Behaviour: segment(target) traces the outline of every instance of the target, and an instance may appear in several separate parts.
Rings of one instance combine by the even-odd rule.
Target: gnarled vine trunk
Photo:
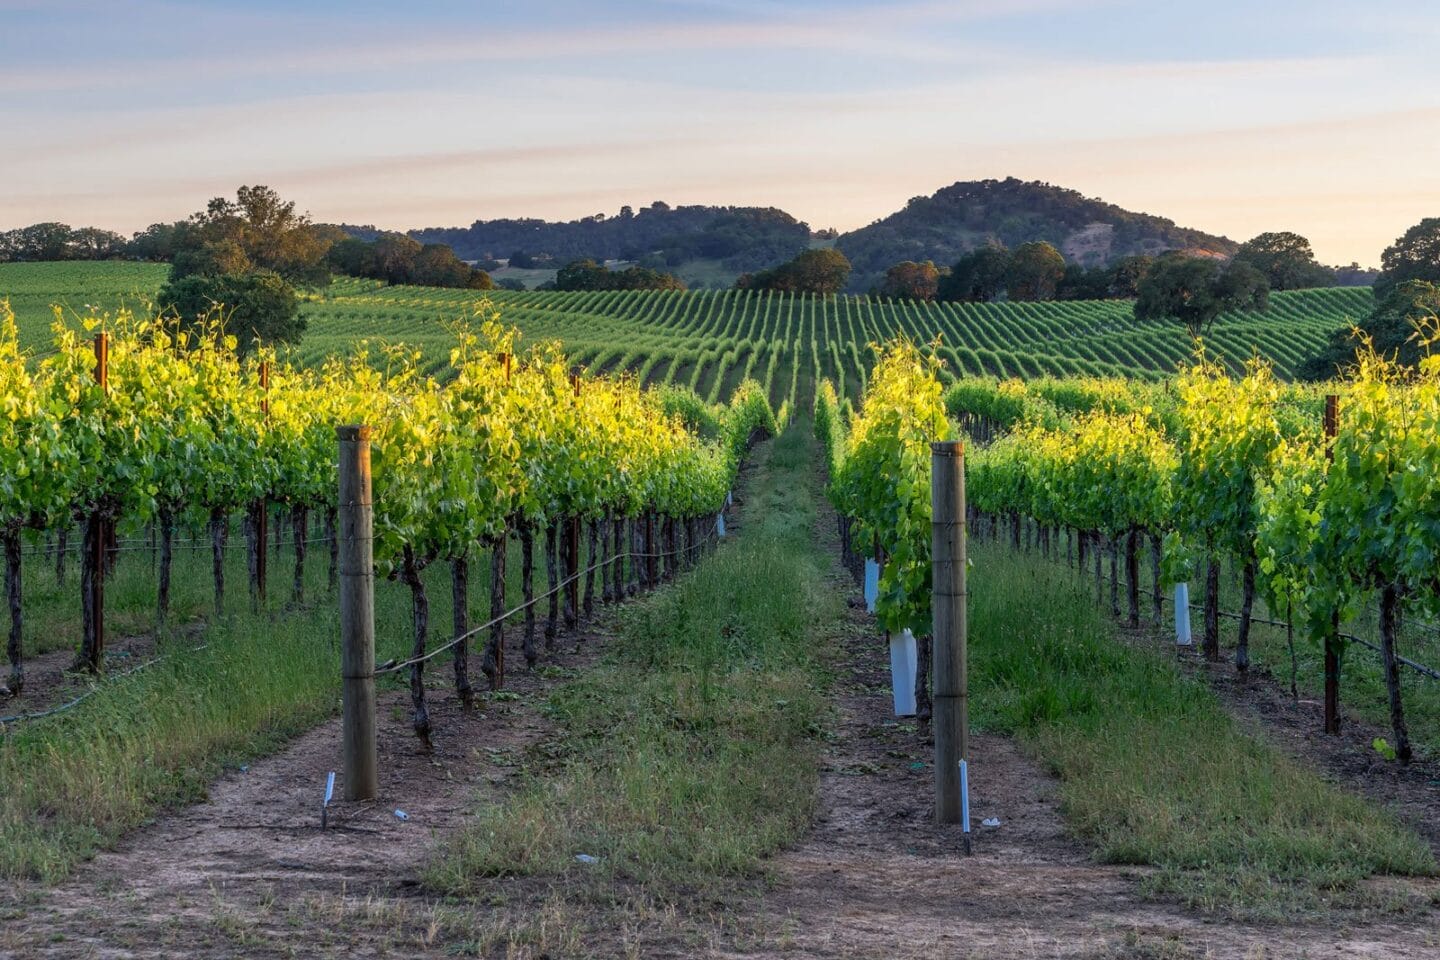
[[[304,504],[296,504],[292,509],[292,526],[294,537],[294,565],[292,599],[297,606],[304,602],[305,568],[307,549],[309,510]]]
[[[1396,741],[1394,745],[1397,759],[1406,764],[1412,760],[1412,750],[1404,714],[1398,661],[1396,651],[1396,641],[1400,593],[1395,584],[1389,583],[1382,588],[1380,607],[1380,632],[1382,656],[1392,729]]]
[[[212,511],[209,524],[212,551],[212,576],[214,587],[215,609],[217,618],[224,616],[224,592],[225,586],[224,563],[224,554],[228,537],[228,519],[222,509]]]
[[[597,567],[597,556],[599,552],[599,520],[592,519],[586,522],[588,538],[588,557],[584,558],[585,582],[583,605],[584,614],[588,618],[593,614]]]
[[[331,595],[335,592],[338,581],[338,556],[339,550],[337,532],[337,507],[327,506],[325,510],[325,535],[328,541],[329,553],[328,588]]]
[[[536,605],[534,601],[534,544],[533,525],[524,522],[519,528],[521,547],[523,600],[525,604],[524,631],[522,643],[522,652],[529,667],[533,669],[538,660],[538,650],[536,644]]]
[[[468,580],[468,559],[462,556],[451,559],[452,612],[453,668],[457,695],[466,711],[473,707],[474,699],[473,687],[468,676],[469,629],[468,610],[469,597]]]
[[[1140,623],[1139,582],[1139,565],[1138,558],[1140,531],[1132,530],[1126,538],[1126,567],[1128,606],[1128,622],[1131,627],[1138,627]]]
[[[491,689],[499,689],[504,683],[504,624],[502,619],[505,609],[506,556],[508,545],[508,536],[503,532],[493,545],[491,555],[490,600],[490,614],[492,621],[489,638],[482,662],[482,669],[490,681]]]
[[[69,522],[62,524],[57,534],[55,549],[55,574],[58,586],[63,587],[66,577],[66,562],[69,533]]]
[[[173,508],[163,505],[158,512],[159,542],[159,561],[157,603],[157,625],[162,631],[167,623],[170,605],[171,581],[173,562],[174,518]]]
[[[1207,562],[1205,590],[1203,651],[1206,659],[1216,663],[1220,660],[1219,629],[1219,596],[1220,560],[1212,553]]]
[[[23,654],[22,559],[20,528],[12,526],[3,532],[3,546],[5,558],[5,583],[10,621],[10,629],[7,646],[7,653],[10,664],[9,689],[12,695],[18,696],[22,693],[24,685]]]
[[[423,581],[420,575],[421,566],[410,546],[403,548],[403,556],[400,579],[410,589],[412,602],[413,645],[411,658],[415,660],[410,667],[410,688],[413,712],[412,727],[426,750],[432,749],[430,735],[432,728],[428,715],[423,678],[424,663],[418,659],[425,655],[428,641],[429,613],[428,599]]]
[[[560,579],[558,575],[556,554],[558,533],[557,523],[552,522],[546,526],[544,549],[548,590],[548,601],[547,620],[544,632],[547,650],[552,650],[558,630]]]
[[[1159,628],[1163,622],[1163,595],[1161,569],[1162,563],[1162,549],[1161,540],[1158,534],[1150,534],[1152,581],[1152,617],[1154,625]]]
[[[1252,621],[1252,614],[1255,589],[1256,563],[1252,557],[1246,557],[1242,567],[1242,600],[1235,658],[1235,664],[1238,671],[1247,672],[1250,662],[1248,644]]]

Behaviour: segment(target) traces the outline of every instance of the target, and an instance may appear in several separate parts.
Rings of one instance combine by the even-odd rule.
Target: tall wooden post
[[[959,765],[962,760],[968,761],[968,717],[964,447],[960,441],[932,442],[932,518],[933,712],[935,755],[936,818],[938,823],[951,824],[960,822],[962,801]]]
[[[374,634],[374,607],[373,526],[370,445],[371,428],[367,426],[338,426],[339,451],[339,510],[341,663],[343,686],[343,759],[345,795],[348,800],[374,799],[378,794]]]
[[[110,520],[105,514],[103,505],[98,505],[91,519],[91,554],[83,560],[90,566],[90,599],[92,612],[90,637],[85,638],[87,648],[83,658],[85,667],[89,672],[98,673],[103,669],[105,642],[104,584],[106,572],[106,549],[110,540]],[[102,331],[94,336],[95,378],[103,396],[108,393],[108,334]]]
[[[1339,615],[1338,610],[1332,614],[1332,625],[1324,646],[1324,729],[1327,734],[1336,735],[1340,734],[1339,691],[1340,665]],[[1325,398],[1324,419],[1324,430],[1327,459],[1333,463],[1335,439],[1338,433],[1338,395],[1327,394]]]
[[[259,604],[263,607],[267,598],[267,584],[268,506],[267,499],[263,494],[254,507],[254,522],[258,528],[254,531],[255,541],[258,546],[256,561],[257,595]],[[268,396],[270,373],[268,360],[262,360],[259,365],[259,384],[261,392],[260,408],[267,424],[269,420],[269,407]]]

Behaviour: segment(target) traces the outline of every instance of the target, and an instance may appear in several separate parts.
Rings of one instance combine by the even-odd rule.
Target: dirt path
[[[328,771],[337,771],[336,798],[342,796],[339,720],[329,722],[296,739],[285,751],[226,774],[213,785],[207,801],[168,815],[82,867],[71,880],[54,889],[22,889],[0,900],[0,957],[226,957],[318,955],[327,940],[339,955],[352,955],[352,943],[343,929],[331,930],[315,906],[329,899],[378,903],[411,899],[419,872],[435,839],[457,825],[474,804],[502,790],[518,769],[523,755],[550,727],[538,708],[549,685],[592,662],[604,636],[589,630],[567,640],[536,672],[513,670],[503,691],[467,714],[445,688],[449,664],[430,671],[434,751],[426,754],[410,731],[408,693],[392,689],[381,696],[379,716],[381,796],[376,803],[332,803],[327,831],[320,830],[321,800]]]
[[[868,616],[852,604],[837,691],[838,719],[821,785],[821,811],[808,841],[775,861],[775,890],[758,902],[747,926],[767,932],[758,943],[717,949],[715,956],[851,958],[952,957],[1015,958],[1363,957],[1440,958],[1440,935],[1429,916],[1343,927],[1316,924],[1292,927],[1239,924],[1145,899],[1140,888],[1146,869],[1095,864],[1084,847],[1067,835],[1059,807],[1057,781],[1007,738],[981,734],[972,739],[972,817],[976,831],[973,857],[962,856],[960,830],[933,824],[930,749],[911,725],[892,718],[887,659]],[[855,595],[854,582],[836,566],[835,589]],[[829,525],[821,522],[816,535],[829,546]],[[982,820],[999,818],[999,827],[985,828]]]

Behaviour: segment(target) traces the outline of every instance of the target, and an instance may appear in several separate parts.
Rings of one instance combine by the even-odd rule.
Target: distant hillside
[[[1130,254],[1156,254],[1171,249],[1185,249],[1216,256],[1231,256],[1239,245],[1226,238],[1176,226],[1170,219],[1130,211],[1052,184],[1009,179],[959,182],[936,192],[933,196],[913,198],[902,210],[868,226],[842,235],[835,244],[855,266],[857,277],[874,275],[903,260],[930,260],[948,266],[962,254],[985,243],[998,241],[1012,248],[1028,241],[1046,240],[1059,248],[1069,262],[1101,267]]]
[[[418,241],[448,243],[462,259],[507,259],[517,250],[533,258],[549,258],[561,265],[577,258],[634,261],[661,269],[700,260],[720,261],[726,270],[736,273],[759,269],[790,258],[807,247],[810,237],[809,226],[776,208],[699,206],[672,206],[659,201],[636,212],[626,205],[614,217],[600,214],[567,222],[552,222],[536,219],[477,220],[468,227],[435,227],[410,231]]]

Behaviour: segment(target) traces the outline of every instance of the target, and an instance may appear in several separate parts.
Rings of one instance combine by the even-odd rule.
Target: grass
[[[287,740],[339,712],[337,606],[327,590],[328,546],[311,543],[306,569],[306,606],[292,609],[288,603],[294,557],[288,545],[278,558],[271,552],[269,607],[250,614],[242,538],[235,532],[230,539],[226,573],[227,617],[214,619],[209,550],[177,550],[173,582],[172,633],[157,644],[165,659],[145,670],[106,683],[72,711],[0,732],[0,876],[56,882],[82,861],[164,809],[203,799],[209,783],[224,769],[280,748]],[[25,570],[26,657],[76,646],[80,634],[78,572],[72,537],[69,571],[62,586],[48,557],[27,558]],[[155,571],[147,547],[124,551],[105,592],[110,640],[154,629]],[[412,642],[408,589],[382,580],[376,590],[377,661],[405,658]],[[451,620],[451,595],[446,565],[435,564],[424,573],[431,604],[431,644],[445,642]],[[472,565],[470,623],[488,620],[488,558]],[[512,606],[521,599],[519,545],[512,542],[506,594]],[[35,709],[38,689],[33,672],[24,698],[3,701],[0,715]],[[448,656],[427,670],[427,686],[448,688],[451,674]],[[379,682],[382,691],[403,689],[409,674],[393,674]],[[471,655],[471,681],[483,686],[478,657]],[[510,624],[508,642],[514,650],[519,624]]]
[[[1342,660],[1340,691],[1343,715],[1359,718],[1390,737],[1390,716],[1380,653],[1351,643]],[[1408,729],[1417,753],[1423,760],[1440,756],[1440,682],[1401,667],[1401,681]],[[1284,626],[1254,621],[1250,636],[1251,673],[1261,675],[1269,673],[1282,688],[1288,690],[1291,672],[1290,649]],[[1301,626],[1294,633],[1297,691],[1302,698],[1319,699],[1323,696],[1324,658],[1320,644],[1310,639]],[[1440,668],[1440,626],[1424,623],[1418,615],[1403,617],[1399,645],[1401,653],[1427,665]],[[1226,561],[1220,581],[1220,609],[1231,612],[1239,611],[1242,602],[1239,568]],[[1373,601],[1355,618],[1341,625],[1343,631],[1379,643],[1378,608]],[[1142,619],[1150,623],[1153,580],[1147,545],[1142,552],[1140,576]],[[1224,616],[1219,620],[1222,656],[1232,662],[1239,622]],[[1254,603],[1254,616],[1282,622],[1285,615],[1271,611],[1258,593]],[[1162,632],[1167,641],[1173,640],[1173,604],[1167,599],[1163,606],[1165,624]],[[1200,644],[1204,617],[1198,609],[1190,614],[1196,644]],[[1191,601],[1198,604],[1203,583],[1192,583]],[[1163,595],[1173,599],[1173,587],[1165,586]],[[1125,603],[1123,584],[1120,604]],[[1108,557],[1104,569],[1108,577]]]
[[[77,862],[152,816],[158,807],[202,800],[210,781],[226,766],[270,749],[332,713],[339,705],[331,640],[337,633],[333,611],[326,610],[260,627],[254,620],[210,630],[205,650],[177,651],[150,669],[105,686],[75,711],[15,731],[0,741],[0,856],[0,875],[54,881],[64,877]]]
[[[809,540],[817,500],[810,475],[811,445],[803,426],[793,426],[764,454],[743,512],[743,532],[671,587],[658,592],[622,617],[618,638],[599,667],[557,689],[549,703],[565,754],[560,768],[536,776],[502,804],[481,808],[465,829],[447,843],[426,873],[430,887],[452,894],[475,894],[486,878],[515,875],[624,880],[662,897],[702,887],[711,879],[741,877],[807,830],[813,812],[819,768],[818,735],[825,708],[822,629],[839,621],[838,599],[824,589],[820,563]],[[593,865],[576,862],[581,854],[597,858]]]
[[[1206,686],[1181,675],[1168,658],[1118,642],[1115,627],[1067,573],[994,544],[975,544],[971,600],[972,713],[978,725],[1021,737],[1060,777],[1062,809],[1074,829],[1107,862],[1158,866],[1147,882],[1152,891],[1198,908],[1257,917],[1277,917],[1335,906],[1387,908],[1399,905],[1371,891],[1366,879],[1378,874],[1433,875],[1438,867],[1428,845],[1389,814],[1325,781],[1313,771],[1241,731]]]

